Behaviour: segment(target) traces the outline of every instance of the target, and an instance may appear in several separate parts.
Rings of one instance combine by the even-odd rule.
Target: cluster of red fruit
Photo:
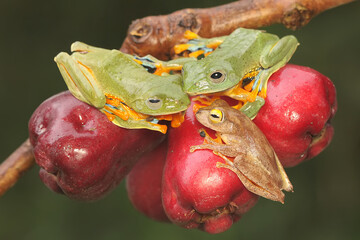
[[[94,201],[104,196],[112,190],[126,177],[128,194],[131,201],[136,208],[149,217],[161,221],[168,221],[187,228],[198,228],[211,233],[218,233],[226,230],[256,203],[258,197],[245,188],[234,172],[224,168],[217,168],[215,163],[224,161],[209,150],[189,151],[191,146],[202,144],[203,140],[198,131],[203,126],[195,120],[191,107],[187,110],[184,123],[178,128],[170,128],[167,136],[155,131],[123,129],[111,123],[103,113],[73,97],[68,91],[52,97],[40,105],[31,118],[29,124],[30,137],[37,163],[40,167],[40,178],[53,191],[64,194],[73,199],[89,201]],[[313,69],[289,64],[273,74],[268,83],[268,93],[265,104],[260,111],[254,121],[268,138],[284,167],[294,166],[317,155],[330,143],[333,135],[333,128],[329,122],[336,112],[336,93],[333,83],[326,77]]]

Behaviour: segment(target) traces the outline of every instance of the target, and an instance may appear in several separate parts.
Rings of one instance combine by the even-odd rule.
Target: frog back
[[[132,57],[116,50],[113,50],[98,66],[95,72],[99,77],[104,93],[112,95],[123,100],[128,106],[141,113],[153,115],[158,115],[179,112],[185,110],[189,103],[188,95],[182,90],[182,79],[180,75],[174,75],[160,76],[149,73],[146,69],[132,59]],[[160,99],[163,103],[163,107],[159,109],[151,109],[144,103],[149,99]]]
[[[273,34],[266,33],[260,30],[247,29],[243,28],[238,28],[226,38],[224,42],[211,54],[207,58],[203,59],[209,61],[215,61],[220,59],[230,63],[234,71],[238,77],[242,77],[251,70],[255,68],[260,67],[260,59],[263,53],[268,51],[279,39],[279,37]]]
[[[107,57],[102,59],[93,67],[91,67],[96,78],[101,86],[105,94],[111,94],[118,97],[122,99],[126,102],[131,97],[144,85],[149,84],[149,80],[156,76],[147,72],[147,70],[133,60],[127,55],[117,50],[113,50]]]

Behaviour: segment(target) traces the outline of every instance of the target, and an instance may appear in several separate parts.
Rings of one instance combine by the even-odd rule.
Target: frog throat
[[[159,131],[165,134],[167,131],[167,126],[158,123],[162,120],[171,122],[171,126],[175,128],[180,126],[184,120],[184,113],[179,113],[166,115],[152,116],[136,112],[125,103],[122,99],[110,94],[105,94],[106,99],[106,103],[104,107],[103,111],[107,117],[110,121],[114,121],[115,117],[118,117],[125,121],[130,119],[136,121],[145,121],[154,127],[154,129]]]

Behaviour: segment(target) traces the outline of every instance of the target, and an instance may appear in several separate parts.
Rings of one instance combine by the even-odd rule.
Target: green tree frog
[[[166,132],[163,127],[159,127],[157,123],[160,120],[171,120],[171,118],[165,117],[186,110],[190,102],[188,95],[182,90],[182,79],[180,75],[174,75],[160,76],[149,73],[146,69],[134,61],[134,58],[117,50],[109,50],[95,47],[79,42],[74,42],[71,47],[72,54],[70,55],[64,52],[59,53],[54,59],[71,93],[80,100],[100,109],[116,124],[122,127],[129,128],[146,128]]]
[[[199,109],[195,115],[197,120],[203,125],[216,131],[217,139],[212,139],[209,135],[205,134],[205,140],[204,145],[192,146],[189,151],[194,151],[200,149],[209,149],[224,159],[225,163],[218,162],[216,167],[226,168],[234,172],[248,190],[260,196],[279,202],[284,203],[284,194],[281,190],[292,191],[293,187],[284,169],[272,147],[262,132],[244,113],[229,106],[225,100],[218,99],[209,106]]]
[[[182,70],[184,86],[184,90],[191,95],[208,94],[210,93],[223,92],[223,94],[239,100],[255,101],[257,95],[260,91],[262,96],[266,98],[266,92],[267,82],[270,76],[289,61],[298,46],[298,40],[291,34],[280,39],[276,35],[267,33],[263,31],[250,29],[238,28],[232,33],[208,56],[198,61],[194,62],[185,63]],[[239,93],[237,85],[247,74],[254,75],[251,73],[255,73],[252,87],[250,95],[244,92]]]

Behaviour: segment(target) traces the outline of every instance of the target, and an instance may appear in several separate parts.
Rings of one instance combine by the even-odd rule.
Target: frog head
[[[184,91],[191,95],[211,93],[223,91],[229,88],[234,86],[239,80],[236,76],[231,64],[228,60],[214,59],[211,54],[209,56],[196,62],[189,62],[184,64],[182,72],[183,77]]]
[[[182,111],[186,110],[190,104],[190,100],[187,94],[183,91],[182,86],[182,77],[179,75],[175,75],[161,76],[151,75],[147,80],[148,84],[142,86],[131,98],[132,100],[126,103],[136,111],[140,113],[151,115],[164,115],[173,114]]]

